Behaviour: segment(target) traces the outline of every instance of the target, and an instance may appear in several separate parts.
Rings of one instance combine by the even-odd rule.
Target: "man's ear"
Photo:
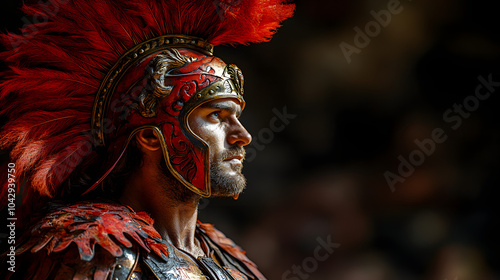
[[[137,133],[135,137],[136,139],[137,145],[147,150],[151,151],[155,151],[161,148],[160,140],[153,129],[146,128],[141,130]]]

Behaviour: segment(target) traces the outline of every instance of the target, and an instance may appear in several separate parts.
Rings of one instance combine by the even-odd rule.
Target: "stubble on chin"
[[[227,173],[224,169],[224,159],[232,156],[241,155],[245,156],[245,152],[242,147],[238,147],[226,151],[212,158],[210,165],[210,175],[212,196],[227,197],[234,196],[241,193],[245,189],[246,185],[246,179],[242,173],[242,165],[232,167],[235,174],[233,175]]]

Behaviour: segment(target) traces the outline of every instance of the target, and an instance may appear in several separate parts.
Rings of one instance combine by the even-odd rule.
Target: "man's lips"
[[[236,161],[241,162],[243,158],[243,156],[241,155],[235,155],[237,156],[232,156],[225,159],[223,160],[226,161]]]

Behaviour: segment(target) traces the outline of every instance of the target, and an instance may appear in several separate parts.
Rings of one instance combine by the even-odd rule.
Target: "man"
[[[3,201],[17,228],[15,241],[4,256],[8,276],[17,279],[265,279],[239,247],[210,225],[197,221],[197,205],[201,197],[217,196],[238,198],[246,183],[241,171],[245,152],[243,147],[251,142],[251,136],[238,120],[245,105],[242,73],[235,65],[227,64],[213,55],[213,46],[220,44],[244,44],[269,40],[281,21],[292,15],[294,7],[280,0],[266,1],[151,0],[131,1],[105,0],[58,0],[25,5],[24,11],[38,22],[23,27],[21,35],[1,35],[7,50],[0,55],[9,67],[0,86],[1,115],[9,117],[0,134],[0,149],[10,150],[10,159],[1,172],[9,179],[2,188],[2,197],[12,196],[15,189],[25,197],[19,210]]]

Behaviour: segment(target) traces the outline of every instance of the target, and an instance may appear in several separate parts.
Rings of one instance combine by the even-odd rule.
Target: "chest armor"
[[[198,228],[197,234],[200,241],[207,250],[209,256],[205,256],[197,258],[182,250],[178,249],[166,242],[163,243],[168,246],[168,258],[165,259],[141,250],[125,249],[123,254],[117,261],[111,279],[122,279],[139,280],[148,279],[169,280],[173,279],[180,280],[190,279],[197,280],[242,280],[259,279],[247,266],[244,262],[235,258],[226,252],[211,240],[202,230]]]
[[[107,202],[82,202],[71,205],[58,207],[37,221],[21,238],[16,249],[16,258],[17,272],[8,274],[6,279],[48,279],[133,280],[145,279],[162,280],[206,279],[211,280],[244,280],[265,279],[254,263],[247,258],[244,251],[222,233],[209,224],[197,222],[195,235],[206,255],[197,258],[165,241],[155,229],[151,217],[143,212],[135,212],[126,206]]]

